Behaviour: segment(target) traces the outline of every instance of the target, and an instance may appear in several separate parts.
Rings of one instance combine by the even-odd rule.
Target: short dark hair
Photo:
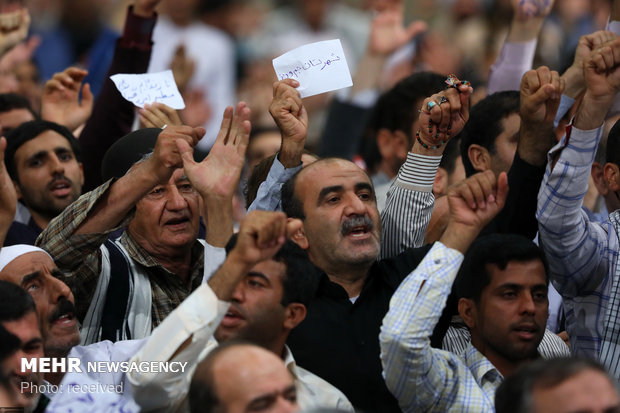
[[[514,113],[519,113],[520,97],[519,91],[501,91],[488,96],[483,99],[471,108],[469,119],[460,133],[460,151],[467,178],[477,172],[474,168],[468,156],[468,148],[473,144],[477,144],[487,149],[490,154],[496,154],[496,149],[495,142],[497,138],[503,131],[502,120]]]
[[[392,132],[399,130],[405,133],[411,144],[413,143],[412,126],[418,115],[417,107],[424,99],[446,88],[445,76],[431,72],[417,72],[402,80],[380,96],[373,109],[363,134],[360,146],[360,153],[369,171],[373,172],[382,159],[378,147],[376,138],[380,129],[386,129]]]
[[[259,187],[267,178],[269,172],[278,153],[276,153],[259,161],[254,167],[247,181],[244,193],[246,201],[246,208],[249,208],[252,203],[256,198]],[[304,148],[303,154],[312,156],[318,160],[319,156],[305,149]]]
[[[2,93],[0,96],[0,113],[8,112],[12,110],[19,109],[26,109],[32,114],[35,119],[39,119],[37,115],[32,108],[31,104],[27,98],[21,95],[14,93]]]
[[[238,339],[231,339],[223,342],[209,352],[203,361],[198,364],[190,385],[188,398],[190,411],[192,413],[224,413],[221,408],[220,403],[215,386],[215,377],[213,373],[213,367],[220,355],[231,348],[246,345],[256,347],[256,345],[246,340]]]
[[[6,281],[0,280],[0,322],[15,321],[20,319],[31,312],[36,312],[35,304],[30,294],[17,285]]]
[[[534,390],[551,388],[559,385],[568,379],[584,371],[591,370],[597,371],[604,375],[613,383],[604,367],[593,360],[571,357],[562,357],[550,359],[541,359],[526,364],[504,380],[498,388],[495,395],[495,408],[497,413],[527,413],[532,411],[532,394]]]
[[[446,170],[449,174],[453,173],[455,169],[456,165],[456,161],[460,155],[459,147],[460,141],[458,136],[449,140],[445,147],[439,166]]]
[[[281,303],[284,307],[291,303],[300,303],[308,307],[317,290],[320,277],[318,269],[313,265],[308,256],[306,251],[291,240],[286,240],[285,242],[272,259],[277,262],[282,262],[286,267],[285,277],[282,280],[283,292]],[[225,247],[227,255],[235,246],[238,238],[237,234],[233,234]]]
[[[609,163],[613,163],[620,166],[620,120],[618,120],[611,129],[608,136],[607,140],[606,151],[606,156],[605,160]]]
[[[302,202],[295,194],[295,187],[297,179],[303,169],[301,169],[288,179],[283,185],[281,189],[281,199],[282,209],[289,218],[295,218],[303,220],[305,219],[305,215]]]
[[[486,266],[490,264],[496,265],[500,270],[504,270],[510,262],[517,261],[522,262],[534,260],[539,260],[543,263],[547,284],[548,282],[548,264],[544,253],[535,243],[523,236],[514,234],[493,234],[481,237],[474,242],[466,253],[454,284],[456,294],[458,298],[468,298],[479,304],[481,293],[491,283],[491,276],[488,272]]]
[[[24,123],[12,130],[6,135],[7,145],[5,155],[5,160],[7,171],[12,179],[19,182],[19,178],[17,172],[17,167],[15,163],[15,154],[20,147],[25,143],[35,138],[46,131],[51,130],[59,134],[68,140],[72,151],[78,161],[80,161],[80,148],[78,140],[74,136],[71,131],[64,126],[53,122],[41,120],[32,120]]]

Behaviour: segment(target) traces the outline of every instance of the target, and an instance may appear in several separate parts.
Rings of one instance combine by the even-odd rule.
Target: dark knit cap
[[[80,153],[79,142],[74,136],[69,129],[62,125],[52,122],[41,120],[32,120],[24,123],[12,130],[6,135],[7,145],[5,155],[5,161],[8,173],[13,180],[17,180],[17,173],[14,156],[17,150],[25,143],[35,138],[46,131],[51,130],[56,132],[68,140],[76,159],[80,160]]]
[[[159,128],[146,128],[134,131],[121,138],[108,149],[103,158],[101,171],[103,182],[105,182],[111,178],[119,178],[125,175],[128,170],[138,161],[153,151],[159,134],[163,130]]]

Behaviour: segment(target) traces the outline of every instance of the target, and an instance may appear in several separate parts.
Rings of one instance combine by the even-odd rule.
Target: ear
[[[598,162],[593,162],[591,169],[591,177],[593,181],[596,188],[600,195],[605,196],[607,195],[608,189],[605,179],[604,172],[604,167]]]
[[[376,140],[378,148],[382,158],[389,158],[393,155],[395,151],[394,138],[395,137],[393,133],[387,129],[383,128],[378,131]]]
[[[305,231],[304,229],[303,222],[302,220],[302,225],[299,230],[298,230],[291,236],[291,240],[300,246],[304,250],[308,249],[309,244],[307,239],[305,235]],[[293,220],[293,218],[287,218],[287,222]]]
[[[611,163],[605,163],[603,172],[606,184],[609,190],[616,192],[620,190],[620,173],[618,165]]]
[[[460,298],[458,304],[458,313],[470,330],[476,326],[477,312],[476,306],[473,300],[465,298]]]
[[[285,315],[283,327],[287,330],[291,330],[301,323],[305,319],[307,310],[304,304],[298,303],[290,303],[285,309]]]
[[[432,191],[436,198],[441,195],[443,195],[447,188],[448,184],[448,173],[443,167],[438,167],[433,185]]]
[[[475,170],[481,172],[491,169],[491,158],[489,153],[487,149],[477,144],[471,144],[468,149],[468,157]]]

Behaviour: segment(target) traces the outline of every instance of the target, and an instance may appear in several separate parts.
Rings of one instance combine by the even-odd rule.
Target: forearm
[[[402,283],[391,299],[390,308],[383,321],[380,335],[381,357],[387,386],[399,401],[401,407],[422,410],[430,406],[442,393],[452,391],[444,386],[457,368],[449,364],[445,358],[430,346],[430,337],[444,307],[463,257],[458,251],[449,249],[437,242],[419,265]]]
[[[285,168],[283,164],[279,161],[279,154],[274,160],[266,179],[259,187],[256,197],[248,209],[248,212],[255,210],[276,211],[281,211],[281,194],[280,192],[283,184],[298,171],[301,169],[301,165],[291,168]]]
[[[206,232],[206,242],[214,247],[224,247],[233,234],[233,222],[232,199],[225,199],[215,198],[208,196],[203,196],[203,203],[204,207],[203,218],[205,220]]]
[[[93,108],[93,112],[80,135],[80,140],[85,176],[84,191],[92,190],[101,184],[101,166],[102,156],[113,143],[131,131],[131,127],[134,119],[134,105],[123,98],[109,76],[119,73],[128,73],[141,74],[147,71],[151,54],[151,39],[156,17],[147,18],[135,15],[129,8],[123,36],[118,40],[115,49],[114,56],[102,88]]]
[[[179,362],[184,364],[182,373],[153,373],[132,371],[127,374],[133,396],[143,409],[148,410],[158,409],[168,411],[174,411],[182,402],[186,396],[193,373],[197,365],[203,358],[207,349],[210,338],[228,309],[228,303],[219,301],[211,289],[207,285],[203,285],[195,291],[156,328],[137,354],[132,357],[130,361],[136,363],[145,362]]]
[[[108,190],[104,192],[94,205],[85,219],[77,228],[75,232],[77,235],[106,232],[114,228],[119,226],[121,222],[125,221],[130,212],[135,208],[136,204],[158,184],[163,180],[157,176],[149,164],[152,158],[135,165],[124,175],[109,186]]]
[[[496,92],[512,90],[519,90],[521,81],[523,74],[532,68],[537,42],[535,38],[521,41],[511,41],[507,39],[497,59],[491,68],[489,78],[487,89],[487,96]]]
[[[409,153],[406,161],[401,168],[397,177],[388,194],[386,206],[381,215],[383,230],[382,248],[380,258],[382,259],[395,256],[408,248],[421,246],[424,240],[424,236],[431,216],[434,204],[434,197],[432,193],[432,187],[441,156],[422,156],[418,154]]]
[[[569,135],[550,153],[550,162],[539,192],[537,214],[541,244],[549,256],[550,262],[557,264],[552,267],[552,273],[563,274],[562,280],[563,286],[558,290],[563,294],[576,294],[580,285],[597,281],[589,279],[590,274],[598,274],[600,278],[607,273],[593,270],[603,263],[599,249],[603,249],[607,241],[607,234],[600,226],[590,223],[585,214],[581,210],[581,204],[587,188],[591,165],[602,129],[583,131],[573,127]],[[551,159],[556,155],[554,151],[561,151],[553,169],[551,169]],[[595,261],[590,257],[598,257]],[[566,144],[567,139],[571,145]]]

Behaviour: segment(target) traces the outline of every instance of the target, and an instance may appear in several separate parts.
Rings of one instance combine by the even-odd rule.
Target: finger
[[[299,219],[288,219],[286,225],[286,234],[287,238],[291,238],[302,228],[303,224],[303,222]]]
[[[276,90],[280,89],[282,85],[284,85],[289,86],[293,88],[297,88],[300,84],[299,82],[293,79],[288,78],[274,83],[274,97],[276,94]]]
[[[81,102],[82,106],[92,106],[94,102],[94,97],[91,91],[91,88],[89,83],[85,83],[82,88],[82,98]]]
[[[605,68],[604,70],[610,70],[614,65],[614,57],[613,52],[611,47],[607,45],[605,45],[600,48],[600,54],[602,57],[604,62]]]
[[[187,141],[183,139],[175,139],[175,144],[182,158],[183,164],[184,169],[193,167],[196,164],[193,157],[193,149]]]
[[[45,91],[49,93],[50,92],[54,90],[62,91],[66,89],[61,83],[59,80],[53,78],[46,82],[46,83],[44,87]]]
[[[145,104],[144,108],[140,109],[139,112],[142,117],[146,119],[149,123],[155,127],[161,128],[165,123],[166,122],[162,120],[158,117],[156,115],[153,111],[152,107]]]
[[[411,23],[407,26],[406,31],[407,37],[409,40],[412,39],[419,34],[424,32],[428,29],[428,25],[424,21],[420,20],[418,20]]]
[[[523,75],[521,83],[521,91],[529,95],[534,94],[540,87],[540,83],[538,75],[536,70],[529,70]]]
[[[233,118],[228,140],[224,143],[234,145],[238,134],[239,133],[242,120],[239,119],[242,117],[242,111],[246,106],[245,102],[242,101],[237,104]]]
[[[143,128],[155,128],[159,126],[155,125],[152,123],[145,117],[141,114],[139,114],[139,116],[140,124],[141,124]]]
[[[477,175],[467,183],[469,188],[473,196],[475,203],[479,209],[486,209],[486,202],[487,196],[483,187],[483,178]]]
[[[221,144],[227,141],[228,136],[232,122],[233,114],[233,106],[227,106],[224,112],[222,120],[219,131],[214,144],[220,143]]]
[[[551,79],[551,72],[548,67],[544,66],[540,66],[536,71],[538,78],[538,80],[540,85],[544,85],[550,83]]]
[[[477,205],[475,201],[475,197],[472,191],[467,182],[463,181],[461,184],[456,186],[455,190],[462,199],[469,205],[471,209],[476,209]]]
[[[63,72],[67,75],[73,80],[79,82],[80,82],[87,76],[88,72],[87,70],[82,69],[75,67],[69,67]]]

